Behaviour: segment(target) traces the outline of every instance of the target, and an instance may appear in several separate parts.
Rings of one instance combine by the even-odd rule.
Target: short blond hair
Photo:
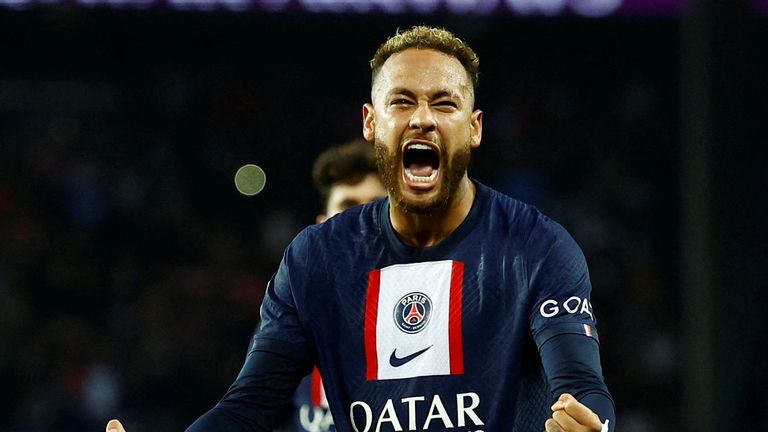
[[[479,79],[479,58],[469,45],[446,29],[421,25],[402,32],[399,30],[379,47],[370,63],[373,83],[386,60],[394,54],[398,53],[410,48],[425,49],[432,49],[454,57],[462,64],[472,82],[473,90],[477,90]]]

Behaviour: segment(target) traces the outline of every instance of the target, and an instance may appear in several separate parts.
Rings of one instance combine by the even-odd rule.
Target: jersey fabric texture
[[[474,181],[478,191],[468,216],[450,236],[431,248],[411,248],[401,242],[391,226],[387,199],[348,210],[299,234],[287,249],[277,273],[269,283],[261,311],[262,320],[250,351],[263,351],[316,364],[321,372],[336,428],[341,431],[522,431],[542,429],[555,395],[548,392],[537,350],[558,335],[573,335],[586,346],[596,346],[598,336],[590,298],[591,287],[584,255],[566,230],[533,207],[514,200]],[[607,393],[598,367],[590,370],[599,386],[595,391]]]

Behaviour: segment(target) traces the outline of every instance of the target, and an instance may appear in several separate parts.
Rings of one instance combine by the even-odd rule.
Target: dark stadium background
[[[482,58],[478,104],[486,112],[483,144],[473,156],[472,177],[539,207],[570,230],[587,254],[594,288],[593,299],[601,331],[604,371],[618,408],[621,432],[762,430],[761,414],[768,410],[764,311],[768,304],[768,200],[766,96],[768,21],[744,1],[691,0],[683,12],[586,18],[573,15],[520,17],[503,11],[489,16],[313,14],[294,9],[284,13],[175,11],[165,4],[144,9],[77,6],[73,1],[14,10],[0,6],[0,431],[98,431],[110,417],[121,417],[131,432],[179,431],[216,402],[239,371],[267,279],[275,269],[284,245],[321,210],[309,173],[313,158],[324,148],[360,135],[360,105],[368,99],[368,60],[379,43],[397,28],[423,23],[444,25],[469,41]],[[231,179],[244,163],[258,163],[267,172],[267,188],[254,198],[238,194]]]

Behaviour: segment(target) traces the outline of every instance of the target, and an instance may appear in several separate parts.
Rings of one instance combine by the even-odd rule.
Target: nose
[[[422,100],[417,106],[410,119],[409,127],[413,129],[419,129],[423,131],[431,131],[435,129],[436,123],[431,109],[428,103]]]

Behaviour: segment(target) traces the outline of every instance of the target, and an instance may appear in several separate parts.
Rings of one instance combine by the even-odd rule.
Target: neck
[[[403,242],[409,246],[421,248],[432,246],[438,243],[450,235],[465,219],[471,209],[476,193],[476,186],[465,176],[456,192],[446,208],[434,213],[424,214],[417,214],[406,212],[395,204],[393,200],[390,200],[390,217],[393,228]]]

